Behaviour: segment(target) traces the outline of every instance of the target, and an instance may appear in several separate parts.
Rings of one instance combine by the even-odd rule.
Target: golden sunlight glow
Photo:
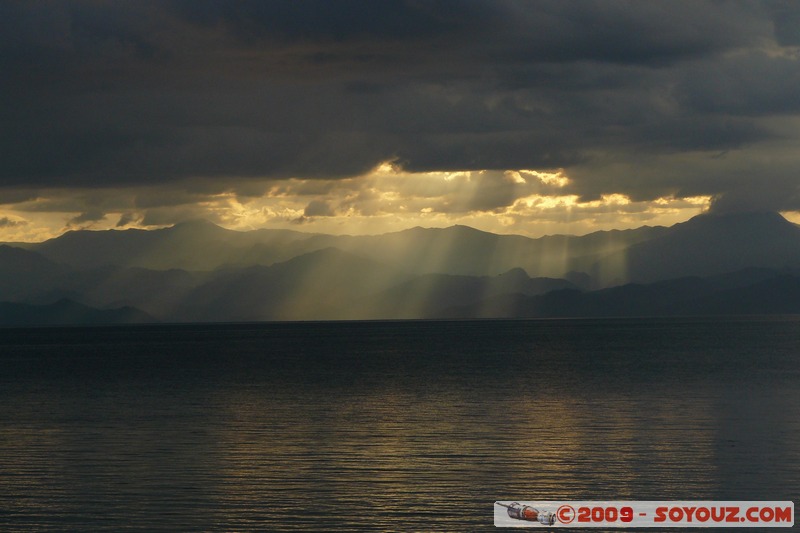
[[[527,183],[525,179],[521,176],[520,172],[514,171],[505,171],[504,176],[510,181],[517,184],[523,184]]]
[[[781,214],[788,220],[796,224],[800,224],[800,212],[795,211],[793,211],[788,212],[782,212]]]
[[[518,208],[523,206],[529,209],[535,208],[541,210],[547,210],[562,207],[571,207],[576,205],[579,198],[577,195],[555,196],[544,196],[536,194],[521,199],[513,206]]]
[[[600,203],[607,205],[627,205],[631,203],[631,201],[629,197],[625,195],[614,193],[616,194],[602,195]]]
[[[563,173],[563,170],[553,173],[543,172],[532,170],[520,170],[518,173],[522,175],[529,175],[534,177],[544,184],[554,186],[560,188],[567,186],[570,182],[569,178]]]
[[[116,229],[165,227],[184,220],[204,218],[229,229],[244,230],[271,228],[335,234],[375,234],[401,230],[416,226],[443,227],[460,224],[491,232],[516,233],[535,237],[555,233],[583,234],[599,230],[632,228],[644,225],[670,225],[687,220],[709,208],[710,196],[680,198],[662,197],[647,201],[634,201],[625,194],[613,192],[585,202],[569,191],[571,180],[565,170],[549,171],[529,169],[417,172],[408,172],[391,162],[384,162],[365,175],[337,180],[293,178],[258,182],[252,180],[224,191],[211,193],[191,192],[204,187],[188,182],[182,186],[137,188],[104,192],[55,190],[43,191],[28,201],[0,206],[0,241],[41,241],[72,229]],[[788,218],[799,222],[800,215],[793,213]]]
[[[392,162],[387,161],[382,163],[376,167],[373,173],[380,174],[386,174],[395,173],[396,169]]]

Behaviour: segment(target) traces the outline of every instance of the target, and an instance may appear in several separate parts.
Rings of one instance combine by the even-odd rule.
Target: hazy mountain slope
[[[52,260],[80,268],[91,268],[110,265],[131,266],[153,269],[212,270],[228,263],[240,263],[251,255],[252,248],[257,245],[264,247],[258,254],[258,260],[268,263],[287,259],[281,250],[295,240],[307,239],[310,234],[281,230],[259,230],[248,232],[240,232],[225,229],[206,221],[191,221],[168,228],[149,231],[133,229],[123,230],[91,231],[85,230],[68,232],[61,236],[36,245],[33,249]]]
[[[224,265],[268,265],[288,260],[314,251],[332,247],[394,266],[399,270],[417,274],[438,273],[465,275],[496,275],[515,268],[523,268],[532,276],[560,277],[570,270],[585,270],[601,256],[663,234],[664,228],[645,227],[633,230],[598,232],[581,237],[558,235],[535,239],[512,235],[497,235],[462,226],[429,229],[417,228],[375,236],[338,236],[311,234],[282,230],[230,231],[205,221],[194,221],[159,230],[147,231],[140,230],[74,231],[32,247],[51,260],[84,269],[110,265],[142,267],[152,269],[212,270]]]
[[[492,318],[511,317],[518,318],[650,316],[665,316],[775,314],[800,313],[800,276],[773,272],[773,276],[745,285],[722,289],[718,280],[711,278],[688,277],[647,284],[631,284],[590,292],[571,290],[553,291],[540,296],[506,295],[488,299],[469,305],[451,308],[443,311],[441,317],[464,318]]]
[[[535,295],[558,289],[575,288],[573,284],[563,279],[541,278],[531,278],[521,269],[515,269],[498,276],[465,276],[441,274],[428,274],[416,277],[361,301],[351,309],[344,310],[349,318],[381,318],[387,319],[440,317],[443,310],[456,306],[471,304],[497,295],[514,294]]]
[[[405,279],[404,274],[382,264],[331,248],[313,252],[276,265],[225,269],[218,271],[212,280],[200,286],[189,294],[175,315],[176,320],[187,321],[201,320],[208,321],[300,320],[340,318],[343,309],[367,294],[383,290]]]
[[[37,253],[0,244],[0,301],[6,300],[15,301],[27,298],[30,294],[49,290],[69,282],[74,273],[73,269],[49,260]]]
[[[137,309],[131,307],[103,310],[92,308],[66,299],[47,305],[36,305],[13,302],[0,302],[0,326],[78,325],[96,325],[117,324],[150,323],[157,322],[153,317]]]
[[[548,236],[535,239],[514,235],[498,235],[463,226],[454,226],[447,228],[416,228],[378,236],[340,237],[331,242],[327,236],[315,236],[308,240],[309,245],[321,240],[332,246],[391,264],[404,271],[416,274],[436,273],[477,276],[493,276],[520,267],[533,277],[561,277],[571,270],[586,270],[600,255],[623,249],[629,245],[658,236],[664,228],[645,227],[634,230],[598,232],[584,236]]]
[[[652,240],[635,244],[624,250],[610,255],[597,262],[589,272],[603,284],[628,281],[646,282],[692,275],[706,276],[735,271],[750,267],[781,268],[800,266],[800,229],[776,213],[746,213],[742,214],[716,215],[706,214],[697,216],[686,222],[673,226],[664,234]]]
[[[96,307],[131,305],[165,320],[203,320],[228,321],[298,319],[419,318],[438,316],[441,309],[454,305],[475,302],[489,296],[508,293],[537,294],[574,285],[564,280],[545,278],[530,279],[522,269],[516,269],[496,277],[480,277],[441,275],[426,275],[410,279],[408,275],[367,259],[334,249],[324,249],[273,266],[228,267],[212,273],[190,273],[178,270],[164,271],[110,267],[79,273],[69,292],[51,294],[46,302],[66,296]]]
[[[51,304],[63,299],[73,300],[89,306],[103,308],[125,306],[134,306],[156,316],[165,316],[173,312],[180,301],[208,275],[177,270],[160,271],[135,268],[105,267],[81,270],[55,263],[33,252],[0,245],[0,301],[10,301],[34,304]]]
[[[174,269],[161,271],[138,268],[103,267],[80,273],[69,287],[71,298],[90,306],[104,308],[122,306],[133,306],[159,318],[167,318],[174,314],[191,292],[211,276],[207,273],[197,273]]]
[[[235,232],[199,220],[152,232],[137,231],[73,232],[38,245],[36,252],[0,245],[0,300],[49,305],[65,298],[96,308],[133,306],[166,321],[234,321],[369,318],[413,318],[455,316],[595,316],[721,313],[726,305],[741,312],[767,312],[771,309],[793,309],[791,301],[781,299],[777,286],[794,295],[792,281],[800,272],[800,228],[774,213],[730,215],[703,215],[672,227],[596,233],[580,237],[552,236],[535,239],[510,235],[497,235],[462,226],[440,229],[417,228],[379,236],[331,236],[267,230]],[[638,283],[592,292],[573,290],[578,286],[558,277],[567,273],[583,289],[596,287],[597,280],[610,286],[633,278]],[[174,265],[204,265],[209,271],[188,271]],[[573,271],[590,271],[594,279]],[[541,279],[542,272],[557,274]]]

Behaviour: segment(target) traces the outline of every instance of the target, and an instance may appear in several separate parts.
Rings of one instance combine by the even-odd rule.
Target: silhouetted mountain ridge
[[[647,282],[692,275],[707,276],[756,267],[777,269],[796,266],[800,266],[800,228],[788,221],[779,214],[769,213],[707,214],[699,215],[686,222],[671,227],[664,234],[653,239],[635,244],[625,250],[611,254],[594,264],[590,273],[603,285],[627,281]]]
[[[425,274],[413,278],[358,302],[358,305],[346,310],[343,316],[349,318],[367,318],[376,317],[397,319],[410,318],[434,318],[441,317],[445,310],[455,306],[472,304],[494,296],[507,294],[536,295],[559,289],[574,288],[575,285],[566,280],[547,278],[530,278],[523,270],[518,268],[497,276],[471,276],[440,274]]]
[[[130,307],[102,310],[83,305],[67,299],[63,299],[49,305],[36,305],[14,302],[0,302],[0,326],[81,325],[100,325],[152,323],[157,322],[155,318],[137,309]]]
[[[529,297],[520,294],[498,296],[468,305],[449,308],[442,311],[439,318],[554,318],[664,316],[744,315],[769,314],[800,314],[800,274],[783,273],[775,271],[771,275],[753,283],[728,285],[717,278],[690,277],[645,284],[629,284],[601,290],[587,292],[570,289],[552,291],[542,295]]]
[[[528,316],[636,316],[641,315],[793,312],[794,282],[800,271],[800,228],[775,213],[705,214],[669,228],[645,227],[633,230],[598,232],[578,237],[557,235],[533,239],[516,235],[498,235],[465,226],[417,228],[374,236],[338,236],[282,230],[230,231],[201,219],[158,230],[75,231],[25,249],[0,245],[0,302],[51,306],[64,299],[99,310],[132,307],[165,321],[223,321]]]
[[[464,226],[452,226],[448,228],[416,228],[380,235],[361,236],[312,234],[286,230],[258,230],[243,232],[224,229],[206,221],[190,221],[168,228],[149,231],[139,230],[72,231],[46,242],[24,246],[56,262],[82,269],[111,265],[154,269],[213,270],[225,265],[249,266],[274,264],[321,249],[332,247],[388,264],[411,274],[441,273],[467,275],[496,275],[514,268],[522,268],[532,276],[560,277],[570,271],[585,271],[600,256],[655,237],[666,229],[660,227],[596,232],[585,236],[552,235],[535,239],[517,235],[499,235]]]
[[[341,317],[352,303],[369,294],[384,290],[408,276],[376,261],[333,248],[327,248],[305,254],[285,262],[269,266],[256,265],[242,268],[225,268],[216,272],[211,280],[198,286],[189,293],[173,317],[181,321],[233,321],[333,319]]]

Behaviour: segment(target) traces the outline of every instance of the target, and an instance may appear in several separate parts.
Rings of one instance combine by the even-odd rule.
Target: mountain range
[[[776,213],[723,214],[703,214],[675,226],[597,232],[582,236],[553,235],[536,239],[513,235],[498,235],[463,226],[438,229],[417,228],[375,236],[339,236],[282,230],[230,231],[206,221],[192,221],[157,230],[73,231],[41,243],[7,243],[0,246],[0,325],[71,323],[176,322],[368,319],[623,316],[800,313],[800,228]]]

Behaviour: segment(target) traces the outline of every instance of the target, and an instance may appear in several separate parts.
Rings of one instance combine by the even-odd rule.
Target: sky
[[[535,236],[676,223],[702,212],[777,211],[800,223],[800,3],[789,1],[693,1],[333,0],[164,0],[72,1],[4,0],[0,10],[0,241],[40,241],[74,229],[157,228],[200,217],[232,229],[285,228],[308,232],[374,234],[416,226],[437,227],[464,224],[488,231]]]

